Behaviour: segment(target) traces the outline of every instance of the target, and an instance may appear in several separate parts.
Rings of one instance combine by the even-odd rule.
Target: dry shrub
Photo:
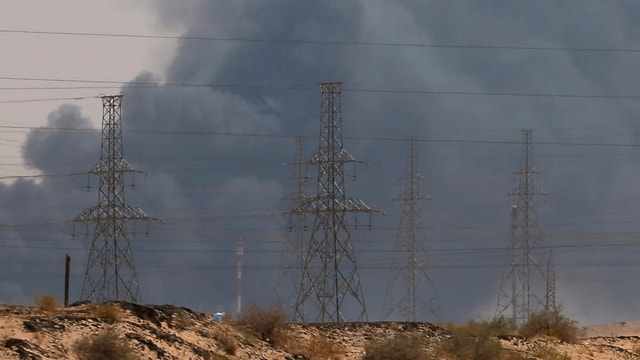
[[[471,334],[464,330],[453,329],[451,338],[441,343],[438,352],[439,358],[461,360],[492,360],[499,359],[503,349],[499,342],[492,338],[489,332],[478,334]]]
[[[302,355],[309,360],[338,360],[343,359],[343,355],[346,351],[346,347],[334,343],[323,337],[306,340],[299,340],[287,345],[287,351],[294,354]]]
[[[520,331],[520,335],[527,337],[532,337],[541,335],[554,337],[560,340],[568,342],[573,342],[577,339],[578,331],[577,322],[568,318],[561,314],[560,310],[553,311],[543,311],[532,313],[526,323],[521,326]]]
[[[392,338],[385,340],[368,344],[365,347],[365,353],[362,359],[365,360],[426,360],[432,358],[424,348],[425,345],[420,337],[415,335],[411,336],[399,335]]]
[[[109,328],[93,336],[89,336],[79,339],[74,345],[74,349],[79,360],[138,360],[139,358],[135,352],[124,340],[120,339],[113,329]]]
[[[96,306],[92,311],[93,316],[101,319],[116,320],[120,319],[122,315],[122,310],[117,304],[111,303],[103,303]]]
[[[213,336],[218,342],[227,355],[231,355],[235,356],[237,348],[237,344],[233,337],[226,333],[219,331]]]
[[[491,336],[495,336],[514,335],[518,333],[518,327],[516,322],[514,319],[505,317],[504,316],[500,316],[488,321],[484,322],[488,328],[489,333]]]
[[[53,311],[58,309],[59,307],[59,303],[56,297],[51,295],[38,295],[37,297],[36,295],[36,300],[38,309],[44,311]]]
[[[439,355],[445,359],[474,360],[491,360],[500,358],[503,351],[501,344],[494,337],[499,336],[516,334],[518,330],[515,320],[501,316],[490,320],[471,320],[466,323],[461,325],[457,325],[449,323],[442,325],[453,334],[448,340],[441,342],[438,351]]]
[[[254,330],[260,340],[266,341],[275,346],[281,346],[287,343],[289,337],[287,325],[285,321],[286,317],[286,312],[281,308],[276,307],[262,308],[257,305],[253,304],[242,311],[238,316],[237,323],[247,326]]]
[[[188,312],[187,312],[183,310],[179,310],[177,313],[173,314],[171,321],[172,326],[178,329],[179,330],[184,330],[194,325],[194,319],[192,319]]]
[[[490,337],[508,335],[514,335],[519,331],[516,322],[512,319],[502,316],[489,320],[485,320],[479,321],[475,320],[471,320],[464,324],[458,325],[451,323],[444,324],[441,326],[452,332],[456,332],[469,335]]]

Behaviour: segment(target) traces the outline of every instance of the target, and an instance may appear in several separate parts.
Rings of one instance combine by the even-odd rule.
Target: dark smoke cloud
[[[131,82],[225,84],[231,87],[124,87],[125,158],[148,175],[135,177],[136,190],[127,190],[127,200],[164,222],[151,225],[149,237],[140,232],[133,240],[143,302],[171,302],[207,311],[222,310],[233,312],[235,295],[235,245],[241,236],[245,245],[245,302],[272,302],[287,219],[278,213],[292,207],[282,200],[291,191],[290,170],[281,164],[294,161],[295,136],[305,135],[305,158],[311,158],[319,130],[319,91],[306,89],[321,81],[345,81],[343,108],[346,149],[370,165],[356,169],[359,181],[347,183],[347,192],[388,213],[373,220],[374,230],[353,232],[370,319],[380,318],[392,254],[368,251],[392,248],[398,225],[398,197],[406,164],[406,136],[435,140],[468,140],[472,142],[431,141],[418,143],[418,169],[425,178],[423,189],[431,198],[424,211],[425,234],[431,241],[432,276],[440,294],[442,319],[458,321],[493,314],[505,255],[503,251],[452,251],[448,250],[506,247],[511,201],[506,194],[516,186],[513,173],[520,167],[520,129],[534,128],[534,163],[543,173],[538,184],[550,194],[538,206],[542,231],[554,245],[579,245],[556,249],[559,300],[571,315],[585,322],[632,320],[637,305],[627,299],[637,296],[625,273],[635,270],[631,246],[593,247],[627,239],[623,233],[635,231],[638,200],[636,148],[561,145],[568,143],[612,143],[637,144],[638,126],[635,118],[640,110],[634,100],[521,96],[517,94],[577,94],[616,95],[635,94],[635,53],[594,51],[445,48],[315,44],[308,42],[197,41],[181,40],[164,74],[142,73]],[[304,2],[291,0],[253,1],[157,1],[158,18],[165,27],[184,29],[184,35],[244,39],[515,46],[535,48],[639,48],[640,30],[635,18],[640,6],[629,2],[573,1],[504,2],[494,1],[338,1]],[[0,187],[4,223],[13,224],[69,220],[96,201],[95,179],[92,192],[82,192],[87,179],[77,177],[19,181]],[[54,236],[44,238],[39,230],[16,228],[1,234],[13,247],[0,259],[12,264],[6,278],[0,279],[0,300],[20,302],[39,291],[55,291],[56,287],[34,276],[12,281],[12,277],[47,255],[29,244],[75,248],[74,284],[80,284],[89,241],[82,236],[70,240],[71,225],[57,225]],[[24,145],[25,164],[46,173],[86,172],[98,159],[99,133],[54,132],[34,129]],[[77,108],[64,106],[50,115],[48,127],[84,128],[99,114],[81,114]],[[358,92],[352,89],[385,89],[513,94],[506,96]],[[593,309],[611,305],[611,313],[594,315]],[[626,261],[634,266],[603,267]]]
[[[87,117],[83,117],[78,106],[64,105],[49,115],[47,123],[43,129],[34,129],[27,137],[22,149],[22,154],[26,165],[48,174],[72,171],[81,171],[87,169],[79,169],[77,163],[91,164],[98,157],[100,148],[96,144],[99,139],[99,135],[96,131],[92,135],[79,137],[75,134],[71,135],[62,131],[51,130],[56,128],[67,129],[92,129],[91,122]],[[50,151],[55,148],[55,152]]]

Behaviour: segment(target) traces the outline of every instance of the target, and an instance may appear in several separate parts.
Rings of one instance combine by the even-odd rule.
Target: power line
[[[0,180],[16,179],[37,178],[46,178],[61,177],[76,176],[80,175],[84,175],[88,174],[85,172],[79,173],[81,172],[77,172],[76,173],[72,173],[50,174],[45,174],[23,175],[16,175],[0,176]]]
[[[522,97],[545,98],[588,99],[621,100],[635,100],[640,99],[640,95],[620,95],[564,93],[526,92],[477,91],[451,90],[434,90],[386,88],[344,87],[343,92],[409,95],[448,96],[477,96],[500,97]],[[74,79],[0,76],[0,80],[56,82],[121,85],[159,89],[168,87],[187,88],[228,88],[282,90],[309,91],[316,89],[311,84],[305,83],[279,84],[224,83],[169,83],[102,80],[90,80]],[[22,100],[14,100],[0,101],[0,103],[23,102],[52,101],[56,99],[24,99]],[[73,100],[77,98],[60,98],[60,100],[69,99]]]
[[[182,248],[178,249],[172,248],[145,247],[135,248],[135,252],[146,253],[198,253],[235,254],[235,248],[230,248],[226,249],[222,248],[208,249],[199,248],[195,249],[188,249]],[[479,256],[478,252],[486,252],[486,255],[498,255],[509,249],[499,247],[479,248],[463,248],[433,249],[432,252],[437,253],[472,253],[474,260]],[[596,244],[576,244],[558,245],[541,247],[541,249],[578,249],[611,248],[634,247],[638,244],[629,242],[630,243]],[[5,249],[54,250],[69,250],[90,251],[87,248],[55,245],[19,245],[3,244],[0,248]],[[402,252],[401,250],[385,249],[359,249],[359,253],[364,254],[378,254],[398,253]],[[282,251],[279,249],[266,249],[262,248],[245,250],[245,253],[264,254],[277,254]],[[188,242],[186,243],[205,244],[203,243],[218,244],[221,242],[228,242],[228,238],[217,240],[211,240],[204,242]],[[449,261],[456,258],[439,258],[440,261],[445,260]],[[283,244],[284,240],[278,242],[272,241],[274,245]],[[391,262],[388,268],[393,269],[394,267]],[[504,263],[499,265],[504,268]],[[282,267],[286,267],[285,263]],[[495,251],[495,254],[490,253]]]
[[[41,102],[64,101],[77,101],[89,99],[94,99],[99,97],[97,96],[84,96],[80,97],[68,97],[46,98],[38,98],[28,99],[6,100],[0,100],[0,103],[4,104],[15,103],[24,103]]]
[[[299,44],[325,46],[350,46],[373,47],[397,47],[476,50],[497,50],[520,51],[548,51],[559,52],[563,51],[584,52],[623,53],[640,53],[640,49],[628,48],[584,47],[525,46],[509,45],[471,44],[449,44],[406,42],[355,41],[299,39],[281,39],[250,37],[230,37],[195,35],[166,35],[144,34],[110,33],[86,32],[52,31],[13,29],[0,29],[0,33],[15,34],[42,35],[88,37],[130,38],[139,39],[175,40],[194,41],[236,42],[255,43],[280,44]]]
[[[235,136],[240,137],[281,138],[296,139],[299,135],[276,134],[262,133],[247,133],[216,131],[204,131],[164,130],[138,129],[126,130],[126,134],[172,135],[207,136]],[[416,137],[415,142],[457,144],[466,144],[511,145],[520,145],[521,143],[517,141],[507,140],[480,140],[445,138],[422,138]],[[603,147],[626,148],[640,148],[640,144],[631,144],[600,142],[586,142],[532,141],[531,144],[538,145],[579,147]],[[101,130],[89,128],[49,127],[10,125],[0,125],[0,129],[7,129],[31,131],[31,130],[52,131],[89,132],[96,133]],[[406,142],[406,137],[357,136],[343,136],[347,140],[371,141]],[[307,138],[317,138],[317,135],[313,136],[304,136]]]

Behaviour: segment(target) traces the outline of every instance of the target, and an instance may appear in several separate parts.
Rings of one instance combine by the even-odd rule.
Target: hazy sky
[[[43,31],[148,34],[178,34],[180,29],[161,26],[151,8],[152,1],[114,1],[110,2],[66,0],[52,2],[7,0],[3,2],[0,17],[3,32],[0,38],[0,45],[5,50],[0,58],[0,65],[3,70],[2,79],[0,120],[4,126],[39,126],[45,124],[47,115],[66,101],[28,101],[24,100],[87,97],[120,92],[117,86],[110,88],[96,88],[96,84],[87,83],[65,84],[61,82],[14,80],[10,78],[101,80],[112,81],[126,81],[144,69],[152,70],[161,69],[169,62],[175,40],[141,41],[135,39],[57,36],[4,32],[22,30]],[[13,129],[4,129],[0,138],[3,159],[0,171],[3,175],[20,175],[25,171],[20,158],[20,147],[24,131]],[[83,107],[94,123],[100,119],[101,104],[99,100],[85,99],[68,101]],[[93,87],[93,89],[49,90],[42,87]]]
[[[141,231],[132,239],[143,303],[174,303],[201,311],[233,311],[235,302],[235,242],[241,237],[245,245],[244,301],[266,304],[277,300],[273,291],[281,273],[283,240],[288,237],[286,216],[276,215],[293,207],[287,200],[294,169],[282,165],[295,161],[296,137],[305,136],[304,159],[309,159],[318,145],[320,98],[317,82],[343,81],[343,130],[347,151],[369,165],[356,168],[357,181],[346,181],[347,192],[386,213],[373,219],[373,228],[352,231],[370,321],[380,319],[400,222],[398,197],[404,188],[399,180],[406,170],[407,136],[417,136],[417,170],[425,177],[421,189],[432,199],[424,203],[422,223],[429,253],[430,273],[438,292],[442,320],[456,321],[493,316],[506,257],[512,201],[507,194],[518,185],[514,174],[520,168],[521,129],[533,129],[533,162],[541,174],[535,181],[549,194],[537,202],[543,248],[540,263],[552,248],[556,263],[558,304],[581,323],[637,320],[639,286],[632,274],[638,270],[639,170],[637,63],[640,57],[639,3],[621,0],[510,1],[440,0],[260,1],[60,1],[44,4],[34,1],[5,1],[0,17],[0,141],[0,174],[8,177],[0,188],[0,302],[29,303],[37,293],[61,294],[64,253],[73,258],[72,297],[79,297],[89,243],[83,227],[72,237],[72,219],[97,201],[97,179],[91,179],[92,191],[86,192],[87,175],[69,175],[89,171],[99,158],[99,132],[76,129],[98,129],[101,113],[100,94],[124,94],[123,114],[125,157],[147,176],[137,176],[135,191],[127,190],[127,201],[161,220],[146,237]],[[185,36],[181,39],[95,35],[101,34]],[[14,178],[24,174],[63,175],[54,177]],[[279,289],[285,299],[292,297],[285,283]],[[315,192],[313,167],[307,191]],[[179,84],[183,86],[143,86],[139,84]]]

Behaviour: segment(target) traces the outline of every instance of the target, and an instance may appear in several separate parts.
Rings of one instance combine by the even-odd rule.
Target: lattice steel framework
[[[364,213],[371,214],[377,212],[368,206],[364,201],[347,196],[345,191],[344,168],[347,163],[358,163],[343,146],[342,128],[341,95],[342,82],[320,84],[322,98],[321,103],[321,124],[319,148],[308,164],[317,167],[317,194],[302,201],[291,213],[307,216],[313,216],[314,219],[302,269],[302,278],[297,291],[295,311],[295,320],[301,322],[309,321],[320,322],[340,322],[345,321],[343,310],[358,314],[355,321],[367,321],[367,313],[348,222],[348,215],[355,213]]]
[[[406,174],[400,178],[405,184],[404,191],[400,196],[401,208],[399,232],[397,238],[397,246],[395,250],[392,265],[395,273],[386,290],[383,313],[385,320],[398,311],[404,320],[415,322],[428,312],[437,318],[438,306],[438,298],[436,289],[428,273],[428,261],[427,240],[424,234],[424,228],[422,220],[423,212],[422,201],[429,198],[419,190],[424,179],[416,170],[416,162],[415,137],[409,137],[408,163]],[[430,297],[427,302],[420,294],[428,293]],[[397,294],[402,294],[398,298]]]
[[[121,108],[122,95],[102,96],[103,107],[101,151],[100,160],[89,173],[99,177],[98,205],[85,209],[74,221],[78,223],[96,223],[81,294],[82,299],[96,301],[117,300],[138,301],[139,287],[130,243],[128,223],[132,221],[143,221],[148,222],[152,220],[142,209],[125,204],[124,195],[124,174],[137,172],[123,157]]]
[[[542,310],[545,306],[545,299],[541,298],[540,293],[544,287],[543,281],[547,276],[543,270],[539,261],[540,256],[541,238],[538,223],[535,198],[540,195],[545,195],[544,191],[535,187],[534,182],[535,176],[539,174],[534,168],[532,163],[531,144],[532,130],[522,130],[522,165],[518,173],[519,181],[518,187],[509,193],[516,200],[512,207],[510,245],[507,258],[508,263],[504,273],[499,295],[496,316],[502,316],[510,309],[512,318],[519,323],[526,322],[532,312]]]
[[[547,275],[546,282],[545,311],[549,312],[555,312],[559,310],[556,304],[556,278],[554,261],[552,249],[549,253],[547,266],[546,277]]]
[[[279,303],[287,307],[291,307],[292,311],[296,303],[290,303],[283,294],[281,290],[284,286],[286,281],[286,290],[296,289],[302,278],[302,268],[304,261],[304,236],[305,226],[303,214],[292,211],[289,212],[288,227],[288,234],[284,240],[283,249],[280,262],[282,267],[282,271],[276,281],[275,294]],[[306,170],[306,162],[303,155],[304,145],[304,137],[301,136],[296,138],[296,152],[295,161],[289,165],[295,166],[294,172],[290,179],[293,181],[293,191],[284,199],[291,203],[295,207],[310,196],[305,192],[305,187],[308,181],[308,174]]]

